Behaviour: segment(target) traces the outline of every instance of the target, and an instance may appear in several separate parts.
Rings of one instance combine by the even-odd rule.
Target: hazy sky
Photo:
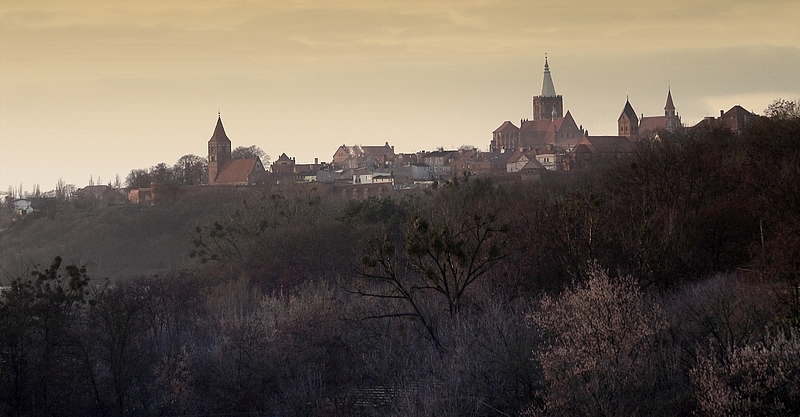
[[[46,192],[61,178],[80,187],[93,180],[112,181],[118,173],[123,180],[130,170],[165,162],[171,165],[184,154],[204,155],[219,110],[233,146],[258,145],[275,159],[284,152],[301,162],[330,161],[339,144],[392,144],[398,153],[468,144],[487,149],[492,131],[504,121],[531,117],[531,97],[541,92],[544,53],[548,55],[555,87],[576,121],[595,135],[616,133],[616,121],[628,95],[636,113],[661,116],[669,87],[679,114],[688,126],[738,104],[759,114],[776,98],[800,98],[800,0],[545,1],[531,0],[386,1],[382,0],[150,0],[126,1],[0,0],[0,141],[4,150],[0,173],[0,191],[12,185],[30,190],[36,182]]]

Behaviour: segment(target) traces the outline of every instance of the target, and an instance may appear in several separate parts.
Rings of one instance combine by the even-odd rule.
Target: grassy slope
[[[226,215],[236,203],[249,194],[264,192],[258,189],[227,188],[210,188],[205,192],[155,206],[79,207],[71,206],[63,207],[44,213],[35,213],[6,224],[0,235],[0,283],[31,269],[33,265],[48,266],[55,256],[60,256],[67,262],[86,266],[91,277],[116,279],[135,276],[156,274],[193,265],[195,261],[188,257],[191,247],[190,235],[195,225],[208,219]]]

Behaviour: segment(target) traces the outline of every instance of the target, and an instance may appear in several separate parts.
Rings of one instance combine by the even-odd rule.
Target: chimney
[[[724,110],[720,110],[720,118],[722,118],[724,114]]]
[[[314,158],[314,164],[317,165],[319,164],[318,158]]]

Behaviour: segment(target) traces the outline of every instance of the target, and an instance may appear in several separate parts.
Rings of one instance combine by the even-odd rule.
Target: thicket
[[[341,200],[313,186],[275,188],[247,198],[230,213],[197,224],[190,237],[191,255],[202,263],[196,269],[109,283],[88,279],[85,270],[56,260],[49,268],[14,278],[0,297],[0,412],[12,416],[45,415],[392,415],[493,416],[524,415],[796,415],[800,353],[798,337],[798,272],[800,252],[800,119],[765,117],[740,136],[722,130],[682,133],[639,144],[633,154],[592,172],[546,176],[539,183],[495,184],[486,179],[462,178],[430,189],[379,199]]]

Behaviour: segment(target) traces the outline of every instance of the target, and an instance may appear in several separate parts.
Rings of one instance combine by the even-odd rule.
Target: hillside
[[[121,206],[106,206],[75,203],[63,205],[46,212],[35,213],[5,221],[0,234],[0,267],[5,279],[29,271],[32,265],[47,265],[56,256],[60,256],[67,262],[86,266],[90,276],[112,279],[157,274],[190,266],[194,261],[188,257],[191,249],[190,233],[193,227],[204,220],[223,216],[249,195],[263,195],[264,189],[226,187],[222,188],[209,187],[203,192],[154,206],[125,205]]]

